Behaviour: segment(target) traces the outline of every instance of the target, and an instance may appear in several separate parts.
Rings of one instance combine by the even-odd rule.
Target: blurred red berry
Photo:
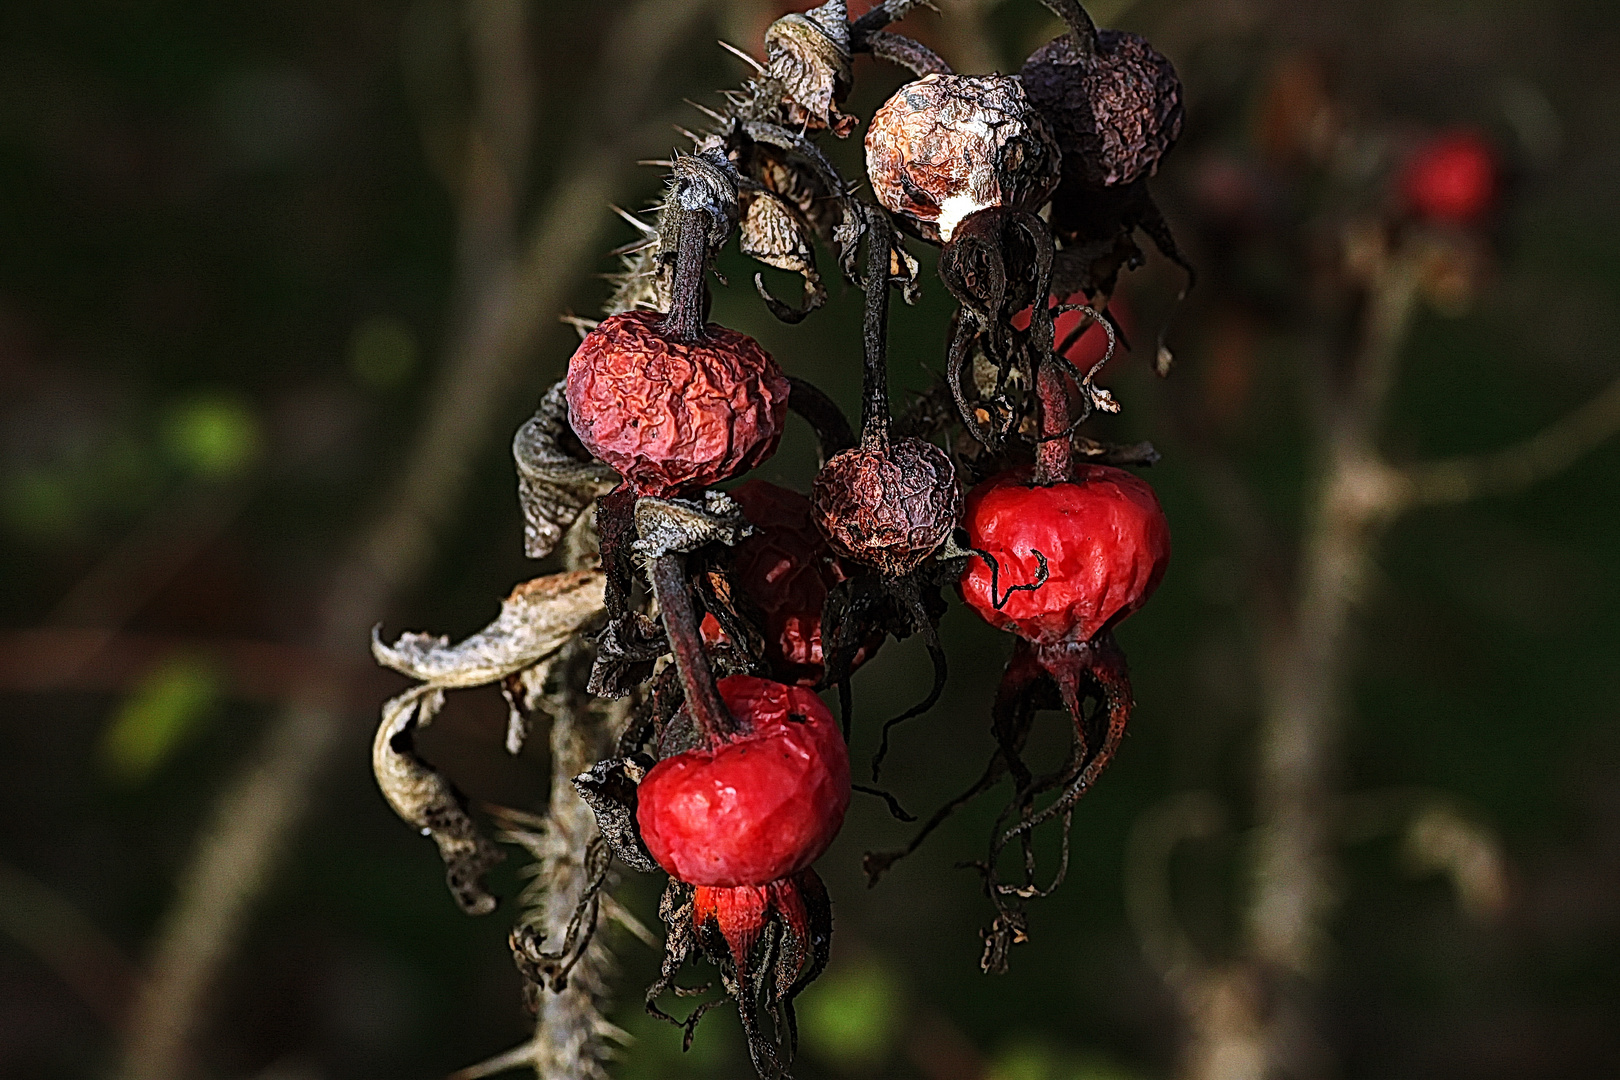
[[[1408,210],[1419,218],[1452,225],[1476,225],[1494,209],[1499,188],[1499,165],[1497,151],[1490,141],[1476,131],[1460,130],[1435,136],[1417,149],[1404,164],[1399,179],[1400,194]]]

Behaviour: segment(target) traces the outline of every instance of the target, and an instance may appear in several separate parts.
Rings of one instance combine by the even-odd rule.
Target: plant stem
[[[695,342],[703,336],[704,328],[703,308],[704,282],[708,259],[708,235],[711,224],[710,214],[704,209],[692,209],[683,213],[678,240],[670,309],[661,327],[662,333],[670,339],[685,343]]]
[[[1071,441],[1067,436],[1059,437],[1070,425],[1068,381],[1055,361],[1049,360],[1041,364],[1037,377],[1037,388],[1040,402],[1041,434],[1046,439],[1038,444],[1034,479],[1037,484],[1050,485],[1072,480]]]
[[[1095,24],[1082,5],[1076,0],[1042,0],[1043,4],[1066,23],[1075,42],[1078,53],[1084,58],[1089,58],[1095,55],[1097,43],[1097,32]]]
[[[886,450],[889,445],[891,420],[886,353],[890,287],[890,272],[892,227],[884,211],[872,207],[867,214],[867,234],[868,252],[866,272],[863,338],[864,367],[862,413],[862,447],[871,450]]]
[[[719,696],[701,639],[686,580],[684,555],[674,551],[654,559],[651,574],[652,584],[685,692],[686,707],[711,748],[719,746],[738,731],[738,726]]]

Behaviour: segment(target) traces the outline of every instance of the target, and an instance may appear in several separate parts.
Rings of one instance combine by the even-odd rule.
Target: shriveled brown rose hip
[[[1029,101],[1051,127],[1062,153],[1064,180],[1093,188],[1126,185],[1154,173],[1181,133],[1184,115],[1181,84],[1170,61],[1138,35],[1116,30],[1094,30],[1087,21],[1079,28],[1090,35],[1071,33],[1048,42],[1028,58],[1020,73]]]
[[[837,552],[872,566],[891,577],[904,576],[917,568],[942,545],[955,524],[961,508],[961,492],[950,458],[938,447],[918,439],[902,438],[883,448],[862,446],[831,458],[814,482],[813,499],[817,523]]]
[[[1047,125],[1031,106],[1018,77],[931,74],[903,86],[876,112],[866,137],[867,170],[876,196],[883,206],[912,220],[925,237],[948,243],[958,222],[972,213],[996,206],[1037,208],[1050,197],[1060,178],[1060,151]]]

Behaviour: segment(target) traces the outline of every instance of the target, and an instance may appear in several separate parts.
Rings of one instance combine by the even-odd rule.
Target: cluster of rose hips
[[[1118,409],[1091,377],[1113,353],[1119,327],[1105,309],[1120,272],[1141,263],[1138,228],[1185,266],[1145,186],[1181,130],[1180,87],[1170,63],[1136,35],[1096,29],[1074,0],[1048,0],[1070,31],[1034,53],[1018,76],[958,76],[922,45],[882,29],[914,4],[890,0],[852,24],[839,0],[770,27],[766,65],[674,169],[636,297],[589,331],[568,365],[568,420],[583,449],[618,472],[623,484],[599,501],[596,521],[608,598],[590,687],[605,697],[637,692],[641,705],[615,757],[575,780],[616,853],[630,866],[671,876],[660,912],[669,931],[663,973],[647,996],[650,1010],[690,957],[710,958],[738,1006],[761,1075],[785,1074],[793,1043],[792,999],[824,966],[832,922],[826,892],[811,866],[837,835],[850,798],[849,675],[890,636],[922,635],[937,666],[934,689],[911,717],[937,700],[946,674],[936,631],[946,587],[1017,641],[992,713],[997,749],[980,783],[925,824],[911,849],[958,803],[1010,777],[1015,789],[981,869],[997,918],[986,936],[985,968],[1004,970],[1007,947],[1025,937],[1021,901],[1037,894],[1030,830],[1054,817],[1065,823],[1118,748],[1131,712],[1131,685],[1111,629],[1152,594],[1169,561],[1168,524],[1149,485],[1110,463],[1131,457],[1076,434],[1093,409]],[[818,390],[785,374],[753,338],[707,321],[707,272],[734,229],[747,254],[806,275],[806,308],[794,309],[759,291],[784,320],[800,320],[826,295],[814,270],[814,240],[836,247],[845,274],[864,290],[863,399],[858,431]],[[917,269],[899,233],[941,246],[940,276],[958,301],[945,387],[897,422],[889,405],[886,352],[890,291],[911,295]],[[810,137],[851,134],[859,120],[841,111],[858,50],[901,64],[917,75],[877,110],[864,136],[875,206],[856,198]],[[815,426],[824,458],[808,497],[759,481],[716,490],[772,456],[791,408]],[[1021,756],[1037,709],[1060,708],[1072,719],[1072,749],[1057,770],[1038,775]],[[999,856],[1015,838],[1023,844],[1022,880],[1003,882]],[[839,688],[844,731],[815,691]],[[902,852],[867,856],[872,880]]]

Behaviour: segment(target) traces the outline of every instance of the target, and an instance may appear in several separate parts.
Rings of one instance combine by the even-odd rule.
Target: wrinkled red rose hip
[[[996,560],[998,593],[992,597],[992,572],[984,559],[972,559],[960,582],[963,599],[990,623],[1036,643],[1085,642],[1141,606],[1156,589],[1168,565],[1170,546],[1168,522],[1149,484],[1130,473],[1108,466],[1077,464],[1072,481],[1045,486],[1031,484],[1029,469],[1013,470],[980,483],[968,496],[964,523],[972,547],[989,553]],[[1041,576],[1037,550],[1046,559],[1048,579],[1036,589],[1008,592],[1009,586],[1032,584]]]
[[[789,385],[773,358],[749,336],[711,323],[696,342],[673,341],[661,331],[663,314],[635,311],[609,317],[588,334],[569,362],[566,387],[571,427],[587,449],[621,474],[638,494],[666,497],[690,488],[715,484],[754,467],[774,453],[784,426]]]

